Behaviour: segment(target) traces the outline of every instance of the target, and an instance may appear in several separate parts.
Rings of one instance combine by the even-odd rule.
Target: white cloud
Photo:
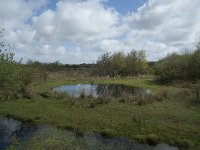
[[[199,27],[200,19],[200,9],[198,9],[200,6],[200,1],[198,0],[149,0],[149,2],[144,5],[137,12],[130,15],[125,18],[129,25],[131,31],[128,35],[126,40],[131,46],[137,45],[136,47],[141,49],[145,49],[153,51],[160,52],[160,55],[157,54],[157,57],[163,57],[166,53],[179,50],[190,46],[195,40],[196,34],[200,31]],[[156,56],[153,58],[156,59]]]
[[[30,17],[36,13],[36,11],[47,3],[47,0],[34,0],[36,1],[28,0],[1,0],[0,11],[0,18],[1,26],[7,29],[7,30],[11,30],[12,29],[17,28],[25,23]]]
[[[58,60],[63,63],[73,63],[94,62],[102,52],[109,51],[114,52],[122,50],[126,53],[134,49],[141,49],[146,50],[147,58],[150,60],[156,60],[164,56],[169,53],[192,46],[192,45],[200,34],[200,0],[149,0],[141,7],[136,11],[123,16],[113,8],[106,6],[105,0],[58,0],[55,9],[49,9],[48,7],[51,0],[1,0],[0,11],[0,20],[2,28],[6,28],[5,34],[5,40],[9,43],[16,54],[16,59],[24,58],[25,60],[29,58],[45,62]]]
[[[94,49],[98,52],[104,53],[107,52],[111,51],[114,52],[122,51],[125,52],[129,51],[129,49],[130,47],[126,45],[124,44],[126,43],[116,40],[111,40],[105,39],[107,40],[103,40],[99,42],[94,44],[93,46],[93,50]]]
[[[100,40],[105,38],[118,36],[122,33],[122,29],[118,26],[120,22],[120,18],[118,13],[114,10],[110,8],[106,8],[99,0],[77,1],[72,1],[66,0],[68,1],[60,1],[55,5],[57,6],[55,11],[49,10],[45,11],[39,16],[33,18],[34,26],[37,31],[38,36],[41,38],[49,39],[53,40],[66,41],[70,40],[78,43],[82,43]]]

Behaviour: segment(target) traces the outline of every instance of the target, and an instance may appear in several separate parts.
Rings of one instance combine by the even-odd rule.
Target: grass
[[[50,88],[63,85],[76,84],[83,83],[102,84],[122,84],[127,85],[140,87],[149,88],[153,90],[157,90],[160,89],[161,86],[156,84],[153,80],[152,81],[153,76],[147,76],[133,77],[125,78],[117,77],[119,78],[101,77],[92,77],[88,75],[84,75],[86,76],[82,77],[82,73],[77,72],[79,73],[75,73],[69,76],[65,75],[59,75],[58,77],[57,73],[52,73],[49,79],[45,82],[43,82],[39,84],[37,84],[36,89],[38,91],[45,91]]]
[[[55,98],[54,97],[44,98],[39,96],[32,99],[24,99],[0,102],[0,116],[10,116],[25,121],[30,121],[37,124],[48,124],[65,129],[77,130],[81,133],[90,132],[98,132],[105,136],[123,136],[141,143],[147,143],[154,144],[162,142],[178,146],[182,149],[200,149],[200,107],[198,106],[191,105],[188,98],[191,96],[184,96],[184,89],[172,87],[165,87],[157,85],[153,82],[147,81],[149,77],[137,78],[129,78],[125,79],[119,78],[112,79],[108,78],[102,78],[92,79],[88,77],[83,80],[78,79],[74,80],[70,79],[50,80],[37,86],[37,90],[40,92],[44,91],[51,87],[65,84],[82,83],[104,83],[123,84],[148,88],[153,89],[155,93],[159,93],[163,99],[162,101],[155,101],[152,103],[144,105],[139,105],[129,102],[122,103],[116,100],[112,100],[106,103],[100,104],[94,107],[89,107],[96,100],[92,98],[86,98],[78,100],[69,97]]]

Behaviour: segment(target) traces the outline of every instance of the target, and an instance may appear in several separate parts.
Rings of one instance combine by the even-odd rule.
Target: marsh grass
[[[149,145],[153,146],[158,144],[159,142],[160,144],[161,139],[162,138],[155,134],[150,134],[146,136],[141,135],[137,135],[135,138],[135,140],[142,144],[148,143]]]
[[[149,94],[143,93],[142,93],[138,94],[138,96],[136,98],[136,104],[139,105],[143,105],[148,104],[153,102],[153,96]]]
[[[82,99],[86,98],[87,96],[84,90],[80,93],[80,94],[79,98]]]
[[[158,101],[162,101],[167,99],[171,96],[172,96],[170,92],[170,89],[168,88],[163,88],[161,89],[154,94],[154,99]]]
[[[139,91],[134,94],[128,93],[126,93],[124,92],[121,97],[117,98],[120,103],[131,103],[139,105],[143,105],[147,104],[152,103],[154,99],[152,98],[154,98],[152,94],[147,93],[144,91]]]
[[[37,93],[36,94],[35,86],[31,84],[32,85],[30,85],[23,89],[23,94],[24,92],[23,97],[23,98],[32,99],[35,97],[36,97]]]
[[[92,99],[90,98],[94,98],[94,97],[91,92],[88,96],[87,94],[87,98]]]
[[[64,75],[62,79],[52,79],[48,78],[48,80],[36,86],[36,92],[40,93],[31,99],[22,99],[11,101],[4,101],[0,102],[0,115],[3,116],[9,115],[20,120],[29,121],[38,124],[48,124],[63,128],[64,129],[77,130],[81,133],[94,132],[101,133],[106,136],[110,137],[117,136],[123,136],[141,143],[147,143],[151,144],[160,143],[166,143],[179,146],[182,149],[200,149],[200,143],[199,138],[200,132],[199,121],[200,115],[199,106],[191,104],[191,100],[195,95],[190,89],[171,86],[163,86],[157,85],[153,82],[148,82],[149,77],[127,78],[98,78],[89,80],[89,76],[87,79],[76,79],[72,82],[72,78],[67,79]],[[109,95],[99,98],[89,97],[85,96],[84,100],[79,100],[60,93],[55,93],[48,89],[60,85],[66,84],[89,83],[94,80],[93,83],[110,84],[122,84],[134,86],[138,86],[150,89],[154,91],[151,95],[145,94],[134,96],[124,95],[121,99],[115,98],[110,98]]]
[[[186,100],[170,99],[160,102],[155,101],[155,102],[145,105],[138,106],[130,102],[120,103],[114,99],[106,103],[98,103],[93,99],[84,98],[84,101],[77,100],[73,98],[67,98],[58,100],[53,98],[47,100],[46,98],[39,97],[32,100],[22,100],[1,102],[0,109],[0,114],[3,115],[9,114],[10,117],[34,123],[45,123],[76,131],[81,134],[90,131],[101,133],[107,137],[111,137],[121,135],[135,140],[140,143],[148,143],[152,145],[162,142],[178,145],[180,147],[189,147],[194,146],[194,142],[200,145],[198,138],[199,132],[199,111],[195,108],[191,107],[189,108],[185,108]]]
[[[58,79],[64,81],[66,80],[71,82],[82,81],[90,81],[90,82],[94,81],[95,77],[94,77],[90,75],[90,71],[86,70],[64,70],[62,71],[54,72],[50,72],[48,78],[53,81],[57,81]]]
[[[107,99],[100,97],[96,97],[98,98],[88,98],[84,100],[86,100],[86,104],[83,105],[82,108],[95,108],[99,106],[102,106],[108,104],[111,100],[112,99]]]
[[[92,93],[88,94],[83,90],[80,94],[78,98],[81,99],[86,99],[84,98],[91,99],[95,99],[96,98]]]
[[[49,99],[47,98],[61,99],[65,99],[71,97],[65,92],[59,92],[51,90],[46,90],[48,91],[38,93],[38,95],[44,98]]]

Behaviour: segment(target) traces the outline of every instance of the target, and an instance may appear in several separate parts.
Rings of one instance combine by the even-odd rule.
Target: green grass
[[[75,80],[63,80],[57,81],[53,80],[40,84],[37,88],[38,91],[43,91],[49,88],[64,84],[83,83],[106,83],[123,84],[148,88],[158,91],[164,88],[170,89],[171,93],[168,98],[160,102],[155,100],[153,103],[140,106],[131,102],[121,103],[117,100],[113,100],[106,104],[99,105],[93,108],[87,107],[95,100],[91,99],[74,100],[73,98],[65,98],[61,99],[51,98],[45,99],[41,97],[36,97],[30,100],[24,99],[0,102],[0,116],[10,116],[25,121],[31,121],[37,124],[48,124],[67,129],[77,130],[81,133],[88,132],[97,132],[107,136],[123,136],[137,141],[143,143],[158,143],[162,142],[179,146],[180,148],[199,149],[200,147],[200,107],[191,105],[186,97],[177,95],[177,92],[183,90],[172,87],[164,87],[157,85],[153,82],[149,82],[144,78],[138,78],[122,79],[120,78],[114,79],[99,78],[95,80],[81,80],[83,81]]]

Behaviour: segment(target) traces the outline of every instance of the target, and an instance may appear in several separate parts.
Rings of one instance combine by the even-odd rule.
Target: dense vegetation
[[[104,53],[104,54],[100,56],[96,64],[95,71],[94,69],[94,74],[101,76],[108,76],[112,77],[121,76],[135,76],[143,74],[146,74],[148,71],[148,64],[145,58],[145,54],[144,51],[133,51],[126,55],[122,52],[118,52],[113,54],[108,53]]]
[[[31,96],[31,92],[34,92],[32,88],[31,83],[39,81],[43,81],[46,77],[46,75],[45,71],[40,68],[32,67],[28,67],[20,63],[13,60],[13,54],[9,52],[1,50],[0,51],[0,100],[3,99],[8,100],[23,97],[30,98]]]
[[[193,53],[177,54],[175,53],[171,54],[157,62],[156,63],[154,66],[155,74],[156,75],[158,76],[158,81],[160,81],[162,83],[168,83],[170,82],[179,80],[180,81],[198,81],[200,78],[200,43],[198,43],[196,47],[196,49]]]
[[[10,46],[5,44],[2,41],[0,44],[0,100],[7,100],[14,99],[22,97],[26,98],[30,98],[33,91],[32,86],[30,86],[31,83],[45,80],[46,76],[45,70],[42,68],[35,67],[31,66],[27,66],[20,63],[22,62],[18,62],[13,59],[14,55],[14,53],[10,52]]]
[[[195,103],[200,103],[200,81],[199,83],[200,77],[200,42],[198,43],[197,43],[195,51],[190,53],[188,52],[183,54],[179,54],[175,53],[171,54],[155,63],[153,67],[154,72],[157,77],[157,81],[163,84],[179,83],[184,84],[182,83],[186,82],[190,83],[185,86],[188,88],[193,89],[193,90],[196,94]]]

